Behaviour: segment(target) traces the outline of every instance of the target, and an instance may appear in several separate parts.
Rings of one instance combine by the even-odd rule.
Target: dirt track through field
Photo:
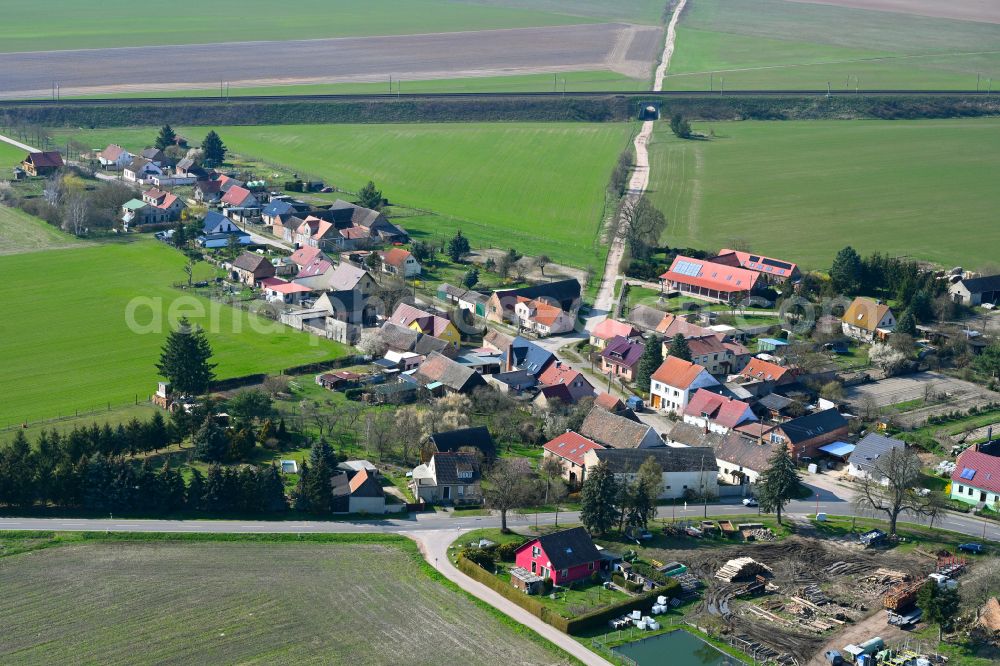
[[[991,23],[1000,23],[1000,3],[993,0],[829,0],[789,0],[805,4],[819,4],[850,8],[910,14],[929,17]]]
[[[413,80],[514,75],[555,72],[608,70],[641,79],[648,76],[662,32],[660,27],[610,23],[549,27],[398,36],[97,49],[0,54],[0,97],[48,97],[55,83],[63,96],[162,90],[211,89],[224,81],[232,85],[279,85],[384,81]]]

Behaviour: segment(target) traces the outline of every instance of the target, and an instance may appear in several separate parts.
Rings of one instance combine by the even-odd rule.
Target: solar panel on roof
[[[787,269],[791,269],[791,264],[778,260],[768,258],[764,258],[762,263],[779,268]]]
[[[972,481],[976,473],[976,470],[968,468],[964,468],[960,476],[961,479]]]
[[[750,262],[755,262],[753,263],[760,261],[760,257],[753,255],[752,254],[749,258]]]
[[[687,276],[695,277],[701,272],[701,265],[693,262],[681,260],[677,262],[674,268],[674,272]]]

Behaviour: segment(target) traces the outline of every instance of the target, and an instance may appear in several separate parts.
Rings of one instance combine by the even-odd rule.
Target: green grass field
[[[514,247],[527,254],[546,252],[553,261],[579,266],[600,265],[608,249],[597,242],[604,213],[606,185],[615,159],[631,138],[632,124],[542,123],[458,123],[452,124],[298,125],[219,127],[218,132],[233,151],[324,178],[341,189],[354,192],[372,178],[392,203],[437,214],[411,217],[400,222],[415,235],[449,236],[460,227],[475,246]],[[155,128],[130,128],[72,132],[74,137],[94,147],[116,142],[129,148],[142,148],[155,138]],[[181,133],[197,142],[205,134],[206,128],[178,128]]]
[[[176,0],[166,12],[157,6],[131,3],[124,0],[102,0],[99,10],[94,5],[73,0],[40,0],[36,2],[6,4],[0,26],[0,52],[56,50],[173,44],[200,44],[237,41],[280,40],[446,32],[575,24],[604,20],[602,16],[591,17],[533,9],[532,3],[509,7],[506,2],[478,3],[443,0],[371,0],[361,3],[350,0],[299,0],[292,4],[273,3],[266,0],[218,0],[209,4],[192,0]],[[635,6],[655,4],[650,0],[633,0]],[[556,8],[565,10],[566,2],[555,2]]]
[[[11,171],[12,167],[20,163],[25,157],[26,152],[5,142],[0,142],[0,179],[6,179],[11,177]]]
[[[0,635],[0,661],[7,663],[93,663],[116,664],[194,663],[316,663],[364,666],[383,664],[569,664],[571,660],[525,630],[516,628],[456,589],[429,576],[413,545],[405,540],[366,535],[322,541],[251,537],[216,541],[146,537],[127,542],[104,537],[73,541],[68,534],[65,543],[2,559],[0,578],[5,593],[0,600],[5,629]],[[43,540],[28,547],[45,546]]]
[[[0,257],[0,270],[7,279],[11,315],[0,321],[0,337],[5,341],[0,354],[0,402],[3,406],[1,426],[85,411],[146,399],[158,381],[155,366],[166,331],[135,334],[126,323],[127,306],[138,297],[151,305],[137,308],[134,319],[142,325],[151,325],[153,309],[162,313],[164,322],[184,314],[203,325],[214,348],[219,378],[271,371],[343,355],[343,346],[299,333],[240,311],[176,291],[169,285],[185,280],[183,255],[151,239],[127,243],[114,243],[57,252],[38,252]]]
[[[920,17],[911,15],[789,2],[782,0],[697,0],[686,9],[678,30],[677,47],[664,88],[670,90],[719,90],[723,83],[726,89],[825,89],[828,81],[833,88],[975,89],[980,73],[984,90],[991,76],[1000,84],[1000,25]]]
[[[0,205],[0,256],[10,254],[79,247],[86,243],[51,226],[19,210]]]
[[[584,71],[580,72],[561,72],[557,74],[536,74],[508,76],[402,81],[394,78],[391,92],[395,94],[402,93],[541,92],[631,91],[649,89],[650,82],[629,77],[610,71]],[[387,80],[383,82],[299,85],[259,87],[232,87],[229,91],[229,97],[265,95],[358,94],[381,94],[390,92]],[[216,97],[220,94],[218,89],[139,92],[89,96],[82,97],[116,98],[206,96]]]
[[[748,241],[753,250],[798,262],[809,268],[828,268],[837,250],[849,244],[863,254],[878,251],[933,261],[947,267],[960,265],[973,269],[995,260],[1000,234],[992,212],[1000,205],[1000,194],[993,177],[1000,165],[1000,119],[976,119],[911,121],[832,121],[697,123],[696,130],[716,135],[708,141],[682,141],[674,138],[665,124],[658,125],[651,143],[652,198],[668,217],[667,243],[716,250],[739,239]]]

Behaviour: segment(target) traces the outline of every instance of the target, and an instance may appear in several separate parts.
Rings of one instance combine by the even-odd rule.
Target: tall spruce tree
[[[942,642],[944,630],[950,629],[959,611],[960,599],[957,589],[952,589],[939,587],[936,581],[928,580],[918,592],[916,604],[923,613],[923,620],[936,624],[938,628],[938,641]]]
[[[203,165],[210,167],[218,166],[222,164],[226,156],[228,149],[215,131],[211,130],[205,137],[201,146],[203,153]]]
[[[175,391],[184,394],[201,395],[208,391],[211,382],[214,378],[214,369],[216,365],[209,362],[212,356],[212,349],[203,330],[199,327],[191,325],[186,318],[182,318],[177,329],[170,332],[162,348],[159,362],[156,366],[160,375],[169,381]]]
[[[762,474],[756,489],[758,502],[763,511],[769,513],[776,513],[778,525],[782,523],[782,510],[797,494],[800,486],[800,482],[796,468],[787,446],[782,446],[772,457],[769,462],[769,467]]]
[[[593,468],[583,484],[581,495],[581,522],[590,533],[597,535],[604,535],[612,529],[617,521],[619,516],[616,504],[618,497],[619,485],[614,475],[605,463],[601,462]]]
[[[288,506],[284,490],[284,485],[281,474],[276,465],[272,464],[265,468],[258,477],[260,504],[262,510],[271,513],[279,512],[287,510]]]
[[[688,343],[685,337],[681,333],[677,333],[671,340],[668,350],[668,355],[685,360],[685,361],[692,362],[692,354]]]
[[[642,391],[649,391],[651,376],[659,367],[663,363],[662,346],[661,339],[654,335],[649,338],[645,343],[644,350],[637,367],[636,374],[636,384]]]
[[[208,416],[193,436],[194,452],[196,458],[200,460],[217,463],[225,459],[229,451],[229,438],[226,432],[213,416]]]
[[[456,234],[448,243],[447,252],[453,262],[458,263],[470,250],[470,245],[468,239],[462,234],[461,230],[457,230]]]
[[[185,494],[185,507],[191,510],[200,510],[204,507],[203,503],[206,490],[205,483],[205,478],[201,471],[197,469],[193,469],[191,473],[191,478],[187,486]]]
[[[357,196],[359,205],[363,207],[375,210],[381,209],[384,204],[384,199],[381,190],[376,189],[374,181],[370,181],[358,191]]]
[[[168,123],[161,128],[161,129],[155,143],[155,147],[160,150],[165,150],[170,147],[176,145],[177,136],[175,132]]]
[[[834,290],[841,293],[856,294],[861,290],[863,274],[863,267],[861,258],[851,246],[847,246],[839,251],[834,260],[829,273]]]

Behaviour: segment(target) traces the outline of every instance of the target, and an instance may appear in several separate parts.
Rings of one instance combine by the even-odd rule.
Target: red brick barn
[[[590,536],[584,528],[578,527],[542,536],[526,543],[517,550],[515,558],[516,565],[544,578],[549,576],[555,585],[565,585],[574,581],[588,578],[593,572],[601,570],[603,558],[593,543]]]

